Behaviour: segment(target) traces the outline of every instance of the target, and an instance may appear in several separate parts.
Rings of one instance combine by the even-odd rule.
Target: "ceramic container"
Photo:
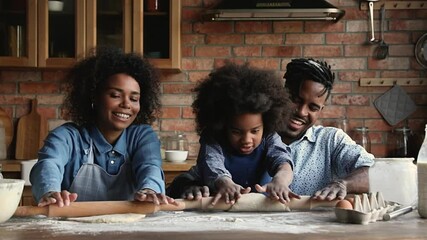
[[[183,162],[187,159],[188,153],[188,151],[172,150],[166,150],[165,153],[165,158],[167,161],[176,162]]]
[[[21,199],[25,181],[20,179],[0,179],[0,224],[10,219],[16,210]]]
[[[64,3],[61,1],[48,1],[48,7],[49,11],[62,11],[64,6]]]
[[[413,162],[414,158],[376,158],[373,166],[369,170],[369,187],[371,192],[381,192],[385,200],[395,202],[404,205],[412,205],[416,204],[418,195],[417,186],[417,167]]]
[[[37,160],[38,159],[32,159],[34,160],[29,160],[21,161],[21,180],[22,178],[25,182],[25,186],[31,186],[31,184],[29,178],[32,167],[36,164]]]

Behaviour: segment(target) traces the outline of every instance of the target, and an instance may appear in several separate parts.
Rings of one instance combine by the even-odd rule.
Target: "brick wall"
[[[426,78],[427,71],[418,64],[414,56],[414,47],[418,38],[427,31],[427,10],[387,10],[385,41],[390,45],[388,58],[379,61],[372,56],[376,45],[368,44],[370,33],[367,11],[359,9],[359,0],[334,0],[329,2],[345,10],[347,14],[337,23],[319,21],[268,21],[250,22],[244,21],[222,22],[199,22],[200,14],[205,8],[219,0],[183,0],[182,17],[182,72],[177,74],[164,73],[162,80],[163,102],[162,116],[155,125],[161,136],[167,136],[178,130],[186,133],[191,144],[191,155],[196,156],[198,147],[198,137],[195,132],[194,118],[190,107],[192,100],[191,89],[197,81],[207,75],[213,68],[222,64],[225,59],[231,59],[238,62],[248,62],[255,66],[274,70],[283,75],[287,63],[294,57],[311,57],[327,61],[336,73],[336,83],[331,97],[318,124],[336,125],[337,120],[343,116],[348,116],[350,129],[364,125],[370,128],[370,136],[372,140],[372,152],[378,157],[387,156],[387,134],[394,128],[387,124],[373,105],[373,101],[392,87],[359,87],[359,78],[368,77]],[[60,82],[65,72],[58,70],[16,69],[0,68],[0,107],[4,108],[14,120],[15,126],[18,118],[29,111],[29,99],[37,97],[39,104],[39,112],[48,118],[50,130],[62,123],[60,105],[63,99]],[[427,120],[427,86],[421,87],[403,87],[417,105],[417,111],[408,118],[409,127],[416,133],[422,134]],[[378,30],[378,10],[375,14],[375,25]],[[13,158],[13,148],[9,153]]]

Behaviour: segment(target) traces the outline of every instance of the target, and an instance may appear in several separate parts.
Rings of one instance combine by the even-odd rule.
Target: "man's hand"
[[[346,181],[342,180],[338,180],[340,181],[334,181],[324,188],[318,191],[314,194],[312,198],[318,200],[326,200],[330,201],[335,199],[339,199],[340,200],[344,199],[347,194],[347,190]]]

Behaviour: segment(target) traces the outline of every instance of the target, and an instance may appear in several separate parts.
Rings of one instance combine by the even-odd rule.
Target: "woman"
[[[39,153],[39,160],[32,170],[30,176],[33,194],[39,206],[55,204],[61,207],[75,201],[129,200],[148,201],[158,204],[174,203],[173,199],[165,196],[164,177],[161,166],[160,143],[156,134],[150,125],[156,118],[160,106],[159,93],[159,81],[152,66],[143,58],[135,54],[125,54],[116,49],[104,48],[75,65],[67,78],[68,83],[67,94],[64,104],[65,109],[72,123],[67,123],[55,129],[48,135],[42,148]]]

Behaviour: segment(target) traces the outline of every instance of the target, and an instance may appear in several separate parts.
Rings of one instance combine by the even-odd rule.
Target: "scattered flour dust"
[[[145,217],[136,222],[124,223],[86,223],[71,221],[59,218],[47,218],[43,216],[38,216],[30,218],[12,218],[8,221],[0,225],[3,229],[13,231],[17,229],[36,229],[45,228],[50,230],[59,235],[62,233],[87,234],[91,234],[95,235],[101,232],[162,232],[217,231],[236,231],[245,230],[267,232],[302,234],[300,233],[318,233],[328,231],[329,227],[336,226],[336,218],[334,212],[330,211],[293,212],[270,213],[224,212],[189,212],[185,211],[167,212],[159,212]]]

